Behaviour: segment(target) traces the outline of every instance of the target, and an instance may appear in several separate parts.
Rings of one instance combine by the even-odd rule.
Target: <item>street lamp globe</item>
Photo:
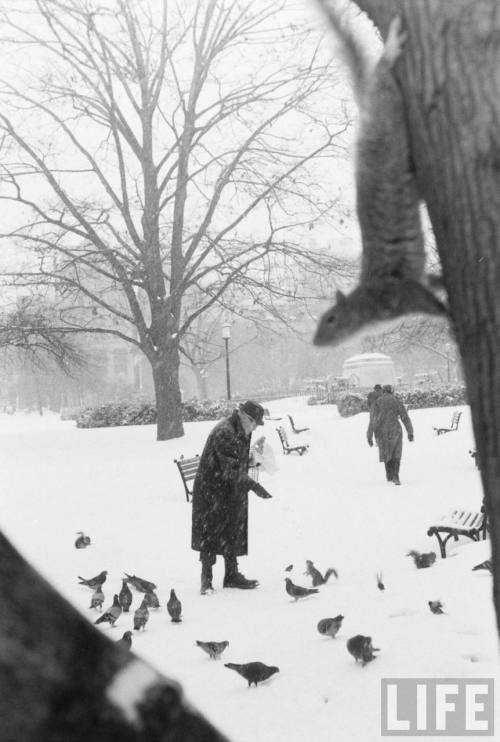
[[[231,336],[231,324],[229,323],[224,323],[222,326],[222,338],[225,339],[229,339]]]

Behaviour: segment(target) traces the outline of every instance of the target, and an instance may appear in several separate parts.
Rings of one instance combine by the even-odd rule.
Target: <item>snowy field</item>
[[[0,416],[1,486],[0,507],[3,531],[23,553],[91,622],[98,616],[88,608],[92,591],[77,584],[77,575],[91,577],[105,569],[110,573],[104,587],[106,608],[120,588],[124,571],[156,582],[162,608],[152,612],[145,632],[134,632],[133,650],[167,675],[181,681],[187,697],[233,742],[335,742],[369,742],[380,739],[380,678],[500,678],[497,640],[491,597],[491,577],[486,571],[472,572],[471,567],[489,556],[489,542],[459,541],[448,545],[450,558],[420,571],[406,555],[409,549],[438,551],[436,540],[425,533],[438,516],[456,504],[479,510],[482,497],[479,475],[468,452],[473,445],[469,408],[464,407],[459,431],[436,437],[432,427],[449,425],[452,408],[410,411],[416,434],[412,445],[404,438],[400,488],[386,482],[377,449],[366,444],[367,413],[343,420],[334,406],[308,407],[301,398],[267,403],[272,415],[293,414],[297,426],[310,426],[310,432],[288,438],[310,443],[308,455],[283,457],[273,421],[260,428],[274,449],[279,469],[272,477],[263,473],[260,480],[274,497],[265,501],[250,493],[250,554],[239,562],[244,575],[261,580],[256,591],[222,590],[223,566],[219,557],[214,573],[214,595],[199,596],[199,556],[190,550],[190,511],[173,458],[200,453],[213,422],[185,424],[185,438],[156,443],[154,426],[82,430],[53,416]],[[303,575],[308,558],[322,571],[334,566],[339,572],[317,594],[295,604],[285,592],[284,567],[293,563],[292,580],[308,587],[311,579]],[[240,676],[224,667],[224,662],[247,662],[255,660],[280,667],[279,675],[251,690]],[[380,652],[376,660],[362,669],[346,650],[346,639],[358,633],[372,636]],[[336,639],[321,636],[315,627],[320,618],[344,614],[344,623]],[[132,617],[142,595],[135,592],[131,613],[122,615],[115,628],[97,627],[116,641],[132,624]],[[195,640],[230,641],[221,661],[213,661],[195,645]],[[172,586],[183,604],[183,622],[171,623],[165,607]],[[77,530],[90,534],[93,546],[81,551],[73,548]],[[426,601],[441,599],[446,615],[432,615]],[[386,590],[378,591],[374,574],[381,570]]]

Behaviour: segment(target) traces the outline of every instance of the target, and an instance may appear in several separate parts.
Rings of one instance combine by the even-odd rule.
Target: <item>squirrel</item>
[[[306,560],[306,572],[303,574],[310,576],[312,580],[313,587],[317,587],[319,585],[326,584],[326,583],[332,574],[338,579],[338,572],[333,568],[328,568],[324,576],[321,573],[314,565],[314,563],[310,560]]]
[[[406,38],[399,15],[391,20],[383,52],[374,69],[370,69],[365,51],[342,17],[342,12],[326,5],[325,0],[319,0],[342,44],[344,56],[349,67],[360,112],[360,129],[357,142],[356,167],[357,214],[362,238],[362,260],[359,286],[347,296],[337,290],[336,302],[320,319],[314,339],[314,345],[336,345],[368,325],[412,313],[447,315],[446,307],[425,284],[425,253],[419,208],[420,197],[412,164],[402,96],[393,73],[393,66],[400,55]]]

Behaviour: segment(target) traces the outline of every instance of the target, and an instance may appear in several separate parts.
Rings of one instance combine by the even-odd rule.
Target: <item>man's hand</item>
[[[373,439],[370,437],[368,437],[367,440],[369,446],[372,447],[373,445]]]
[[[414,441],[414,435],[412,434],[408,434],[408,439],[411,443],[412,442]]]
[[[269,493],[267,491],[263,486],[258,483],[256,483],[253,488],[254,491],[256,495],[264,499],[269,499],[273,496]]]

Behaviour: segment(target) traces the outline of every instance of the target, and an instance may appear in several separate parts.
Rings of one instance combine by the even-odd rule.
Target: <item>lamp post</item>
[[[230,374],[229,357],[229,341],[231,334],[231,323],[224,323],[222,326],[222,337],[225,343],[226,369],[226,375],[227,397],[228,400],[231,400]]]

